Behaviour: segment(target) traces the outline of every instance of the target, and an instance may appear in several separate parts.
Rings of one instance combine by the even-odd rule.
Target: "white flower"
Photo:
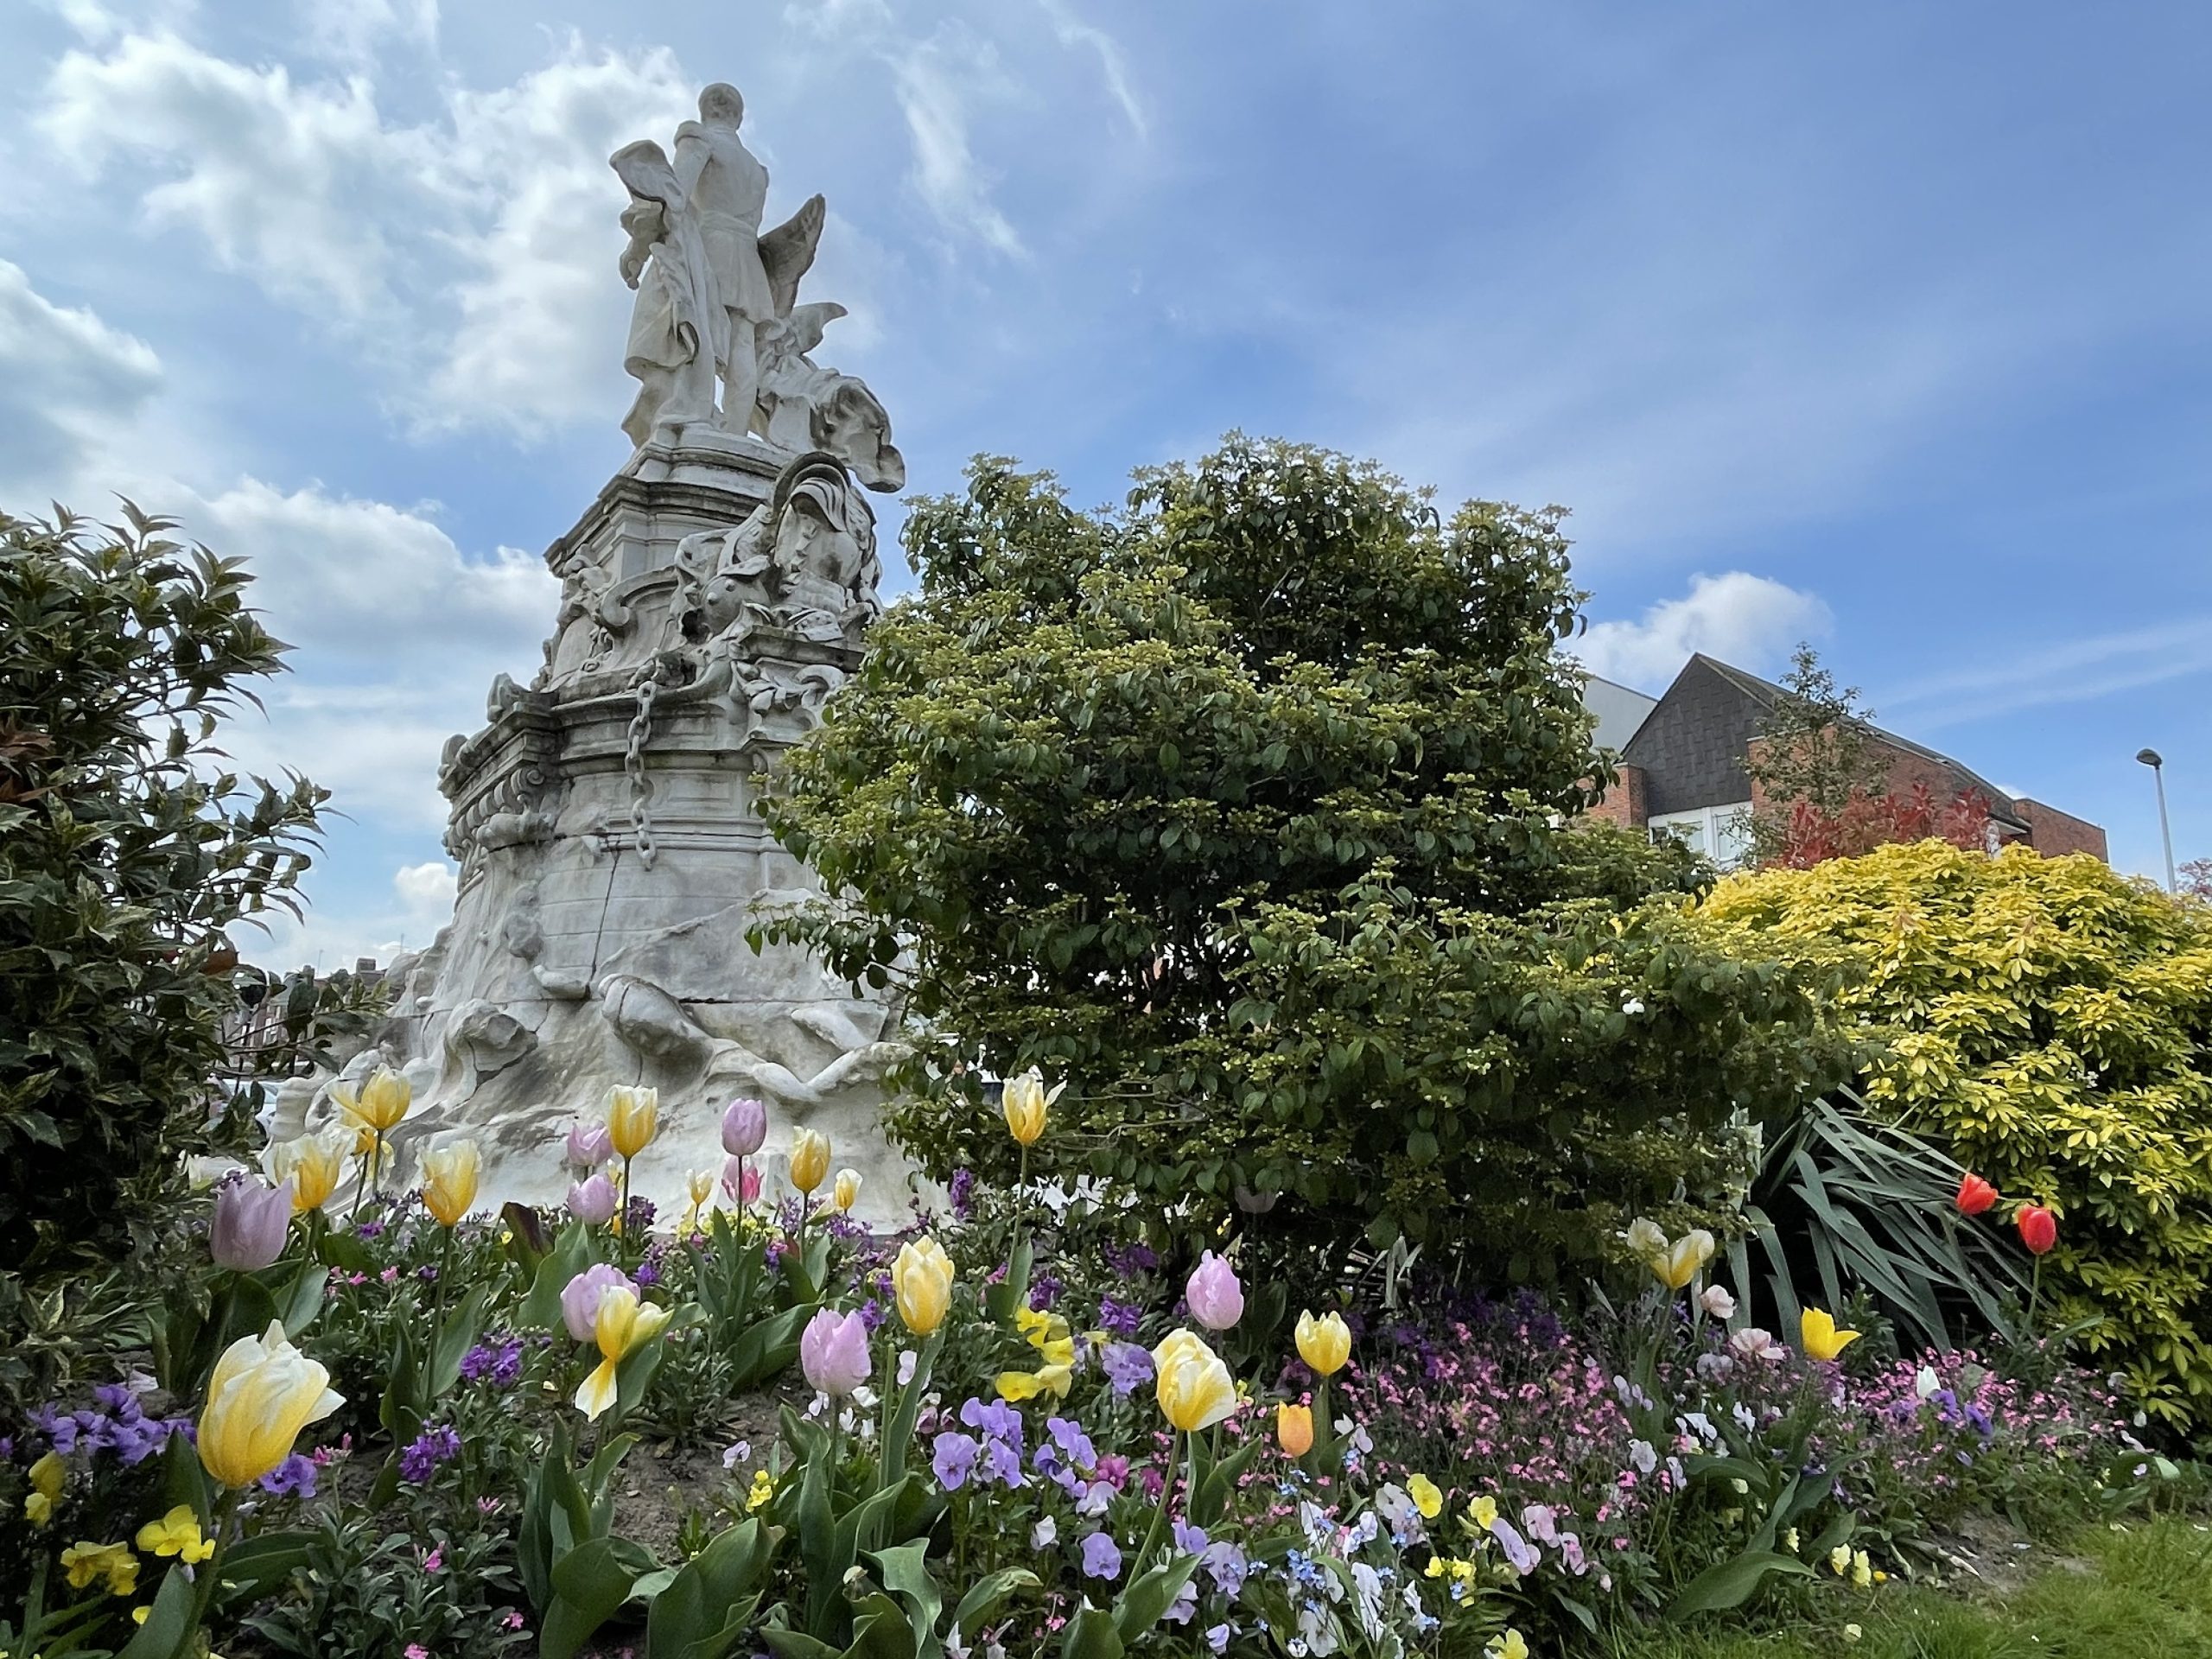
[[[748,1459],[750,1456],[749,1442],[741,1440],[728,1446],[722,1454],[722,1464],[725,1471],[733,1471],[737,1465]]]
[[[1632,1017],[1643,1014],[1645,1010],[1645,1005],[1640,998],[1630,997],[1623,1002],[1621,1009],[1624,1014]]]
[[[900,1350],[898,1360],[896,1375],[899,1386],[903,1388],[911,1384],[917,1368],[918,1354],[911,1349]]]
[[[1931,1398],[1940,1387],[1940,1377],[1931,1366],[1923,1365],[1917,1371],[1915,1382],[1915,1394],[1923,1402]]]
[[[1057,1539],[1057,1522],[1052,1516],[1047,1515],[1039,1519],[1033,1526],[1031,1532],[1031,1545],[1033,1549],[1041,1551],[1052,1546]]]
[[[1700,1296],[1700,1304],[1708,1316],[1724,1321],[1732,1317],[1736,1310],[1734,1299],[1725,1287],[1715,1283],[1707,1287]]]

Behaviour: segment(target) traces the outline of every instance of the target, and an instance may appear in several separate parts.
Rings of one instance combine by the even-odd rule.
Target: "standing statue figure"
[[[670,442],[684,424],[714,422],[715,367],[728,355],[728,321],[696,213],[661,146],[647,139],[624,146],[609,161],[632,198],[620,221],[629,238],[620,260],[620,274],[636,295],[624,359],[625,370],[640,381],[640,390],[621,425],[637,447],[656,437]]]

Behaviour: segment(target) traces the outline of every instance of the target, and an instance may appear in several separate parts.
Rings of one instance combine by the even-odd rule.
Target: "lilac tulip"
[[[254,1271],[270,1266],[283,1250],[293,1211],[293,1188],[290,1181],[272,1188],[253,1176],[241,1176],[227,1181],[218,1189],[209,1241],[211,1255],[217,1266],[237,1271]]]
[[[567,1194],[567,1206],[571,1214],[588,1225],[596,1226],[605,1225],[612,1219],[617,1207],[618,1196],[614,1185],[604,1173],[592,1175],[583,1181],[571,1184]]]
[[[735,1157],[749,1157],[757,1154],[764,1144],[767,1128],[767,1107],[758,1099],[741,1098],[732,1101],[724,1112],[721,1122],[721,1141],[727,1153]]]
[[[1244,1310],[1244,1298],[1240,1281],[1230,1262],[1211,1251],[1205,1252],[1186,1282],[1186,1300],[1193,1319],[1211,1331],[1224,1332],[1237,1324]]]
[[[599,1304],[607,1291],[618,1287],[629,1287],[632,1282],[619,1268],[605,1264],[595,1264],[574,1276],[562,1292],[561,1301],[564,1323],[571,1337],[579,1343],[595,1342]]]
[[[823,1393],[839,1398],[849,1395],[868,1378],[872,1371],[867,1323],[859,1312],[842,1314],[825,1307],[816,1313],[803,1332],[800,1343],[801,1368],[809,1383]]]
[[[568,1132],[564,1152],[564,1163],[581,1171],[594,1171],[608,1161],[613,1153],[609,1130],[603,1122],[578,1121]]]

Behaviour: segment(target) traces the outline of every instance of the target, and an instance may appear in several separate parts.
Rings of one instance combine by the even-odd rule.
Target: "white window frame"
[[[1752,803],[1745,801],[1651,816],[1647,820],[1647,830],[1655,842],[1663,835],[1673,834],[1725,872],[1742,866],[1750,855],[1750,823]]]

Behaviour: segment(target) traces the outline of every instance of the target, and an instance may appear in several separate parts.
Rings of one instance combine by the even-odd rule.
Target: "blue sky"
[[[2198,5],[1363,4],[836,0],[700,4],[47,0],[0,16],[12,92],[0,130],[0,504],[100,511],[119,491],[256,564],[273,627],[300,648],[268,719],[237,734],[242,760],[302,768],[338,791],[314,915],[258,953],[284,963],[424,942],[450,899],[434,765],[446,734],[479,725],[491,676],[533,671],[554,595],[537,559],[625,457],[616,144],[668,134],[707,79],[740,84],[779,216],[820,189],[832,215],[810,294],[850,307],[819,357],[868,378],[891,410],[915,490],[948,489],[979,449],[1057,469],[1082,501],[1116,499],[1130,466],[1197,451],[1231,426],[1369,454],[1441,493],[1568,505],[1597,669],[1656,691],[1693,648],[1770,672],[1807,637],[1892,727],[1955,753],[1987,778],[2107,824],[2121,868],[2159,866],[2145,744],[2166,754],[2179,858],[2212,852],[2212,10]]]

